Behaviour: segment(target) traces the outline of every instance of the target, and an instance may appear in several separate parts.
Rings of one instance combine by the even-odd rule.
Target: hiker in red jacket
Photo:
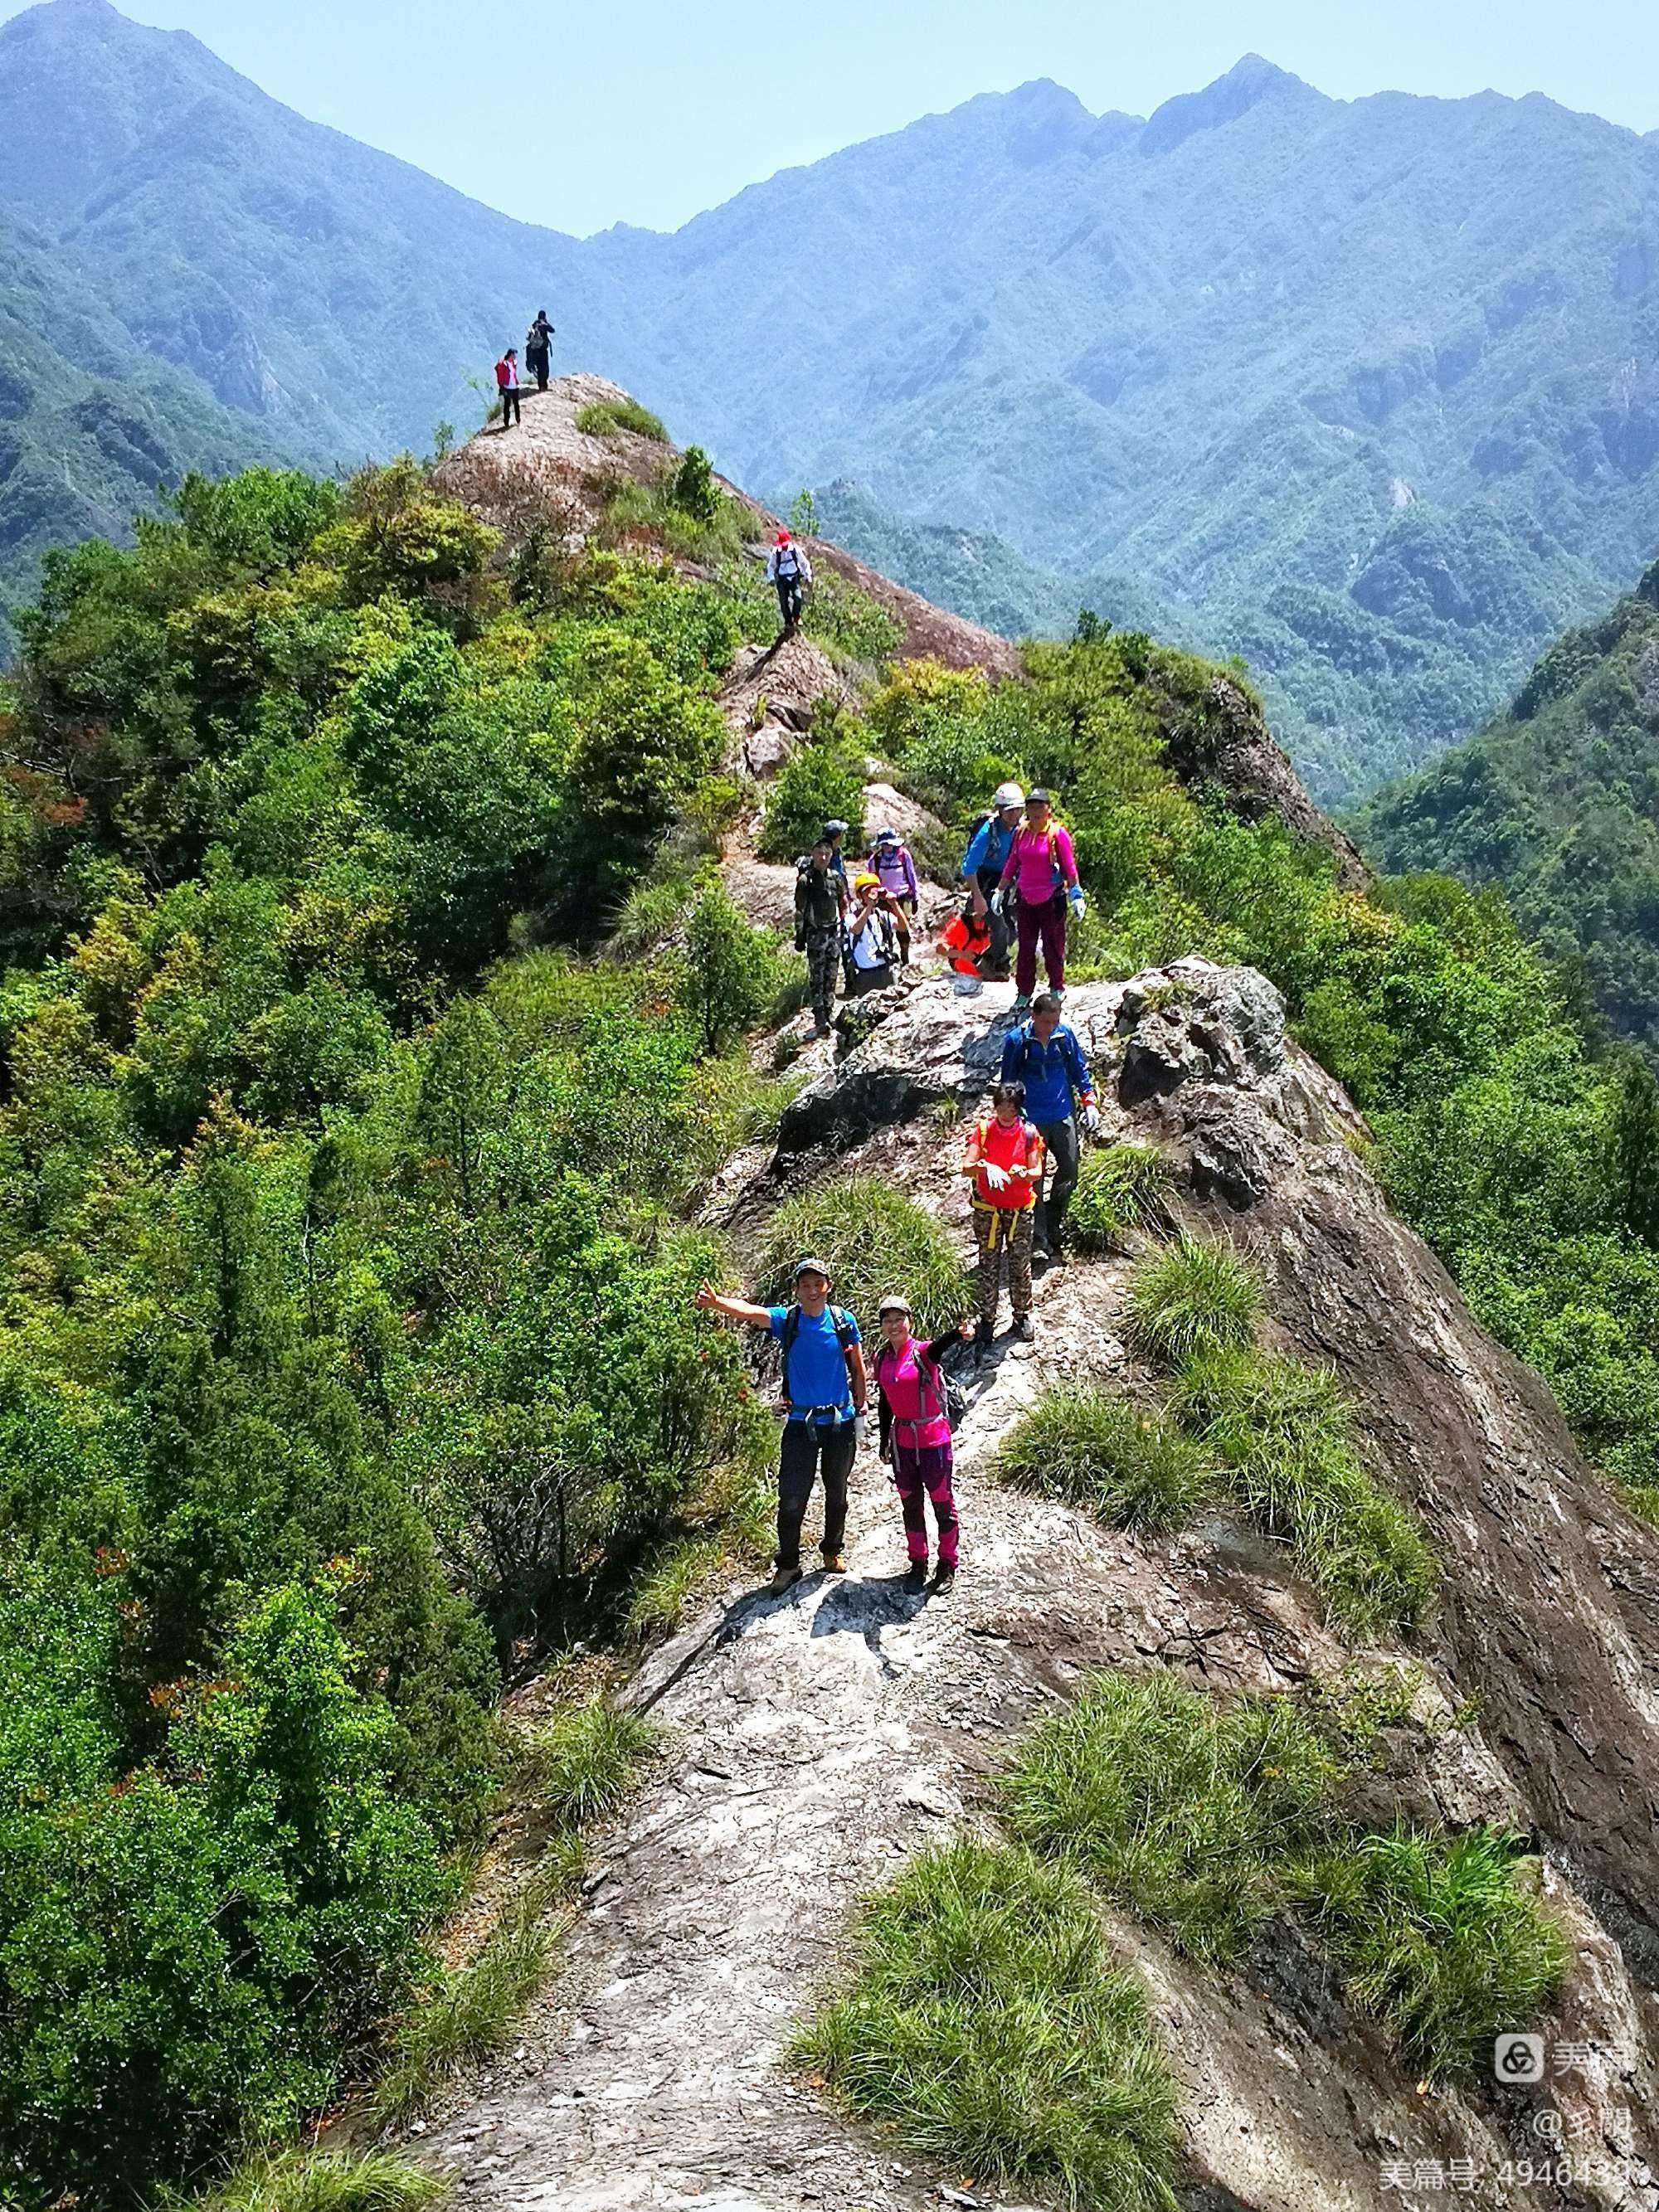
[[[501,409],[501,428],[503,431],[512,424],[521,420],[520,381],[517,363],[517,349],[510,346],[495,365],[495,374]]]

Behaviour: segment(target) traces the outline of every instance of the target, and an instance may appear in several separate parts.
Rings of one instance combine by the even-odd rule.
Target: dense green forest
[[[1441,869],[1473,885],[1501,884],[1517,921],[1553,960],[1579,960],[1597,1006],[1613,1030],[1659,1059],[1659,562],[1600,621],[1565,635],[1540,661],[1505,714],[1413,781],[1379,795],[1358,819],[1355,831],[1387,867]]]
[[[740,556],[692,582],[640,551],[559,555],[542,532],[511,552],[406,462],[338,485],[268,470],[186,485],[127,551],[95,541],[52,558],[0,727],[0,2156],[22,2202],[113,2202],[325,2103],[381,2050],[490,1805],[502,1754],[493,1716],[504,1681],[623,1617],[641,1569],[682,1530],[715,1522],[768,1437],[733,1340],[693,1316],[690,1286],[726,1261],[690,1221],[699,1183],[782,1099],[742,1047],[790,1007],[795,964],[720,893],[712,857],[738,804],[714,693],[758,602]],[[848,661],[863,711],[826,711],[779,790],[858,781],[866,751],[959,824],[1007,772],[1058,786],[1095,908],[1078,948],[1086,970],[1123,973],[1195,951],[1259,964],[1286,993],[1298,1034],[1367,1108],[1395,1202],[1435,1241],[1485,1321],[1548,1376],[1587,1448],[1640,1505],[1659,1503],[1659,1099],[1641,1064],[1592,1058],[1556,985],[1495,899],[1418,876],[1367,899],[1334,887],[1331,859],[1181,785],[1164,763],[1159,731],[1206,712],[1208,670],[1134,632],[1031,647],[1025,681]],[[842,599],[835,630],[867,654],[882,635]]]

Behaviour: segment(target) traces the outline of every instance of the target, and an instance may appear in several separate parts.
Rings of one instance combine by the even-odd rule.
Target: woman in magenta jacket
[[[933,1586],[940,1592],[949,1589],[957,1567],[959,1525],[952,1491],[953,1448],[939,1360],[951,1344],[971,1333],[969,1321],[924,1345],[911,1335],[911,1310],[901,1296],[884,1297],[878,1313],[884,1341],[873,1370],[878,1396],[880,1456],[890,1465],[901,1500],[909,1566],[905,1586],[915,1592],[925,1588],[929,1553],[925,1500],[932,1499],[937,1528],[939,1561]]]
[[[1037,949],[1040,941],[1049,988],[1063,991],[1067,903],[1080,921],[1085,909],[1069,832],[1053,818],[1051,795],[1036,788],[1026,799],[1024,820],[1013,839],[999,885],[1006,902],[1012,897],[1018,943],[1015,1012],[1025,1010],[1035,988]]]

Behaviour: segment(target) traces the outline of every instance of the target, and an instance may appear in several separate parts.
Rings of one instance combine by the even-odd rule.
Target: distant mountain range
[[[476,420],[475,379],[542,303],[554,314],[560,361],[611,374],[710,443],[726,472],[774,497],[819,485],[842,535],[921,588],[1010,628],[1067,626],[1078,605],[1250,660],[1320,794],[1351,797],[1429,757],[1491,712],[1552,635],[1632,582],[1659,542],[1659,134],[1644,137],[1538,98],[1330,100],[1255,58],[1151,117],[1097,116],[1048,82],[984,98],[750,189],[669,236],[619,227],[584,241],[514,222],[270,100],[186,35],[135,27],[101,0],[52,0],[0,28],[0,222],[46,264],[70,313],[34,323],[32,291],[6,282],[4,305],[64,362],[164,363],[179,381],[143,389],[173,456],[234,438],[341,461],[427,441],[437,420]],[[51,368],[18,364],[27,498],[0,509],[0,573],[15,579],[44,538],[87,526],[82,507],[47,501]]]
[[[1539,662],[1509,708],[1468,744],[1452,750],[1415,779],[1378,795],[1356,824],[1365,845],[1389,869],[1442,869],[1475,886],[1500,885],[1521,923],[1556,958],[1580,957],[1598,1005],[1616,1033],[1643,1044],[1659,1064],[1659,562],[1600,621],[1563,636]]]

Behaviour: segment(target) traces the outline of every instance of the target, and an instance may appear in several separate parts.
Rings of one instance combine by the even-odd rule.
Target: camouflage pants
[[[809,969],[811,1003],[819,1023],[829,1022],[835,1001],[841,949],[841,927],[839,923],[809,928],[805,934],[805,950]]]
[[[1015,1321],[1030,1312],[1032,1299],[1031,1260],[1036,1207],[1018,1209],[984,1207],[975,1205],[973,1218],[978,1252],[978,1310],[981,1330],[987,1340],[995,1331],[1003,1255],[1007,1255],[1010,1299]]]

